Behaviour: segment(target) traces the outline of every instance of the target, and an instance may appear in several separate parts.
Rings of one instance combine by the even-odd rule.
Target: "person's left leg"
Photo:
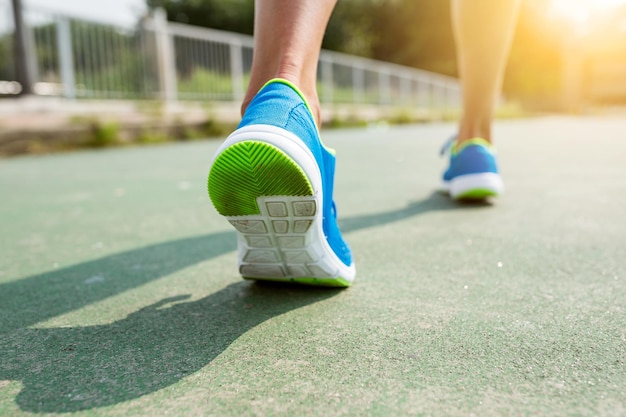
[[[450,165],[444,174],[444,186],[454,199],[481,199],[498,195],[504,190],[492,146],[492,122],[514,29],[520,3],[520,0],[452,0],[452,19],[457,51],[457,59],[463,95],[463,112],[456,137],[450,148]]]
[[[466,140],[478,137],[491,142],[491,126],[498,97],[501,87],[505,66],[513,36],[516,21],[521,0],[452,0],[452,18],[457,54],[457,60],[463,96],[463,113],[459,126],[457,141],[458,145]]]

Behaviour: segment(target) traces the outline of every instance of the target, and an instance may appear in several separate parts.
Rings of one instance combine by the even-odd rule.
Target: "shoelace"
[[[457,134],[454,134],[448,139],[444,143],[441,149],[440,150],[440,156],[442,157],[446,155],[446,153],[451,152],[452,147],[457,138]]]

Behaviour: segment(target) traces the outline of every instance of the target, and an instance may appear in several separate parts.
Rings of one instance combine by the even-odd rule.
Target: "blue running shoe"
[[[238,230],[239,270],[244,279],[288,281],[314,285],[348,287],[356,275],[349,247],[342,238],[336,219],[336,209],[332,198],[335,166],[335,154],[322,144],[311,110],[302,93],[291,83],[282,79],[275,79],[267,83],[257,94],[248,107],[238,128],[229,136],[216,153],[208,177],[208,192],[214,207]]]
[[[480,200],[499,195],[503,192],[503,183],[498,171],[495,155],[491,144],[482,138],[473,138],[465,141],[457,146],[455,142],[455,137],[442,149],[443,153],[448,147],[450,154],[450,164],[443,176],[443,187],[454,200]]]

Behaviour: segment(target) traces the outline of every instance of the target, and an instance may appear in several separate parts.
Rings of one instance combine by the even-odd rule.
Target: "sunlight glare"
[[[551,5],[551,10],[554,15],[568,19],[578,23],[583,23],[589,20],[595,14],[609,11],[613,8],[626,4],[626,0],[552,0]]]

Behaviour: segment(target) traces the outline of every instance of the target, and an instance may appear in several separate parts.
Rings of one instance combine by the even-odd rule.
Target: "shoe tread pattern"
[[[316,221],[321,221],[312,185],[304,172],[296,162],[275,146],[259,141],[248,140],[228,146],[215,160],[209,173],[208,188],[210,198],[217,211],[226,217],[239,234],[239,272],[246,279],[295,282],[310,285],[346,287],[351,284],[342,278],[335,277],[337,271],[329,270],[322,251],[318,247],[319,234],[315,234]]]
[[[260,141],[249,140],[233,144],[225,149],[216,159],[211,168],[208,179],[208,191],[212,202],[218,212],[224,216],[253,215],[261,213],[256,200],[260,196],[282,195],[287,196],[313,196],[313,189],[311,183],[299,165],[283,152],[274,146]]]

